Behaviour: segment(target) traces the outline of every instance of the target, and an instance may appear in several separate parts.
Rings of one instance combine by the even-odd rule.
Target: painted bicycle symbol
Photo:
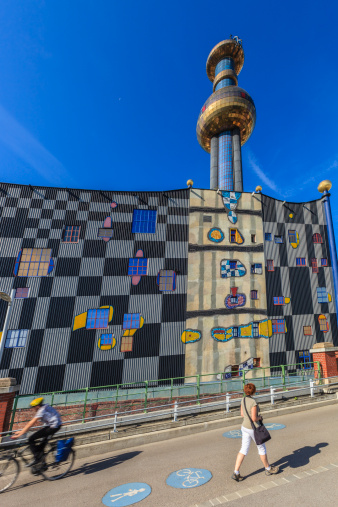
[[[202,474],[202,470],[197,470],[193,471],[189,469],[182,469],[177,472],[177,475],[181,477],[186,477],[186,479],[182,484],[185,488],[195,487],[199,485],[200,479],[205,479],[205,478]]]

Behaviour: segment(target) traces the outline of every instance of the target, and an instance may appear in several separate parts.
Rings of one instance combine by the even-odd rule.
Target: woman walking
[[[262,416],[259,415],[259,407],[256,401],[252,397],[256,391],[255,384],[249,383],[244,386],[244,392],[245,396],[241,402],[241,416],[243,417],[243,421],[241,429],[242,433],[242,445],[236,459],[235,468],[232,478],[238,482],[244,479],[240,474],[239,470],[242,463],[249,450],[251,439],[255,442],[254,437],[254,431],[252,428],[251,422],[248,416],[248,414],[257,428],[259,426],[258,422],[262,420]],[[257,445],[258,452],[265,468],[266,475],[278,474],[279,467],[275,466],[270,466],[267,457],[265,444]]]

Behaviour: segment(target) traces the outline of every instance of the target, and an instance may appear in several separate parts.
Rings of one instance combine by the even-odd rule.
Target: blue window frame
[[[139,329],[140,327],[140,317],[141,317],[139,313],[134,313],[136,314],[124,314],[123,323],[123,329]]]
[[[233,327],[233,335],[234,339],[236,337],[238,337],[238,327]]]
[[[63,237],[62,241],[68,243],[78,243],[79,241],[80,229],[82,228],[79,226],[65,226],[63,233]]]
[[[104,308],[102,309],[92,309],[88,310],[87,314],[86,329],[106,329],[108,326],[109,314],[110,308]]]
[[[295,230],[290,230],[288,231],[289,243],[297,243],[297,234]]]
[[[148,233],[155,234],[156,230],[156,218],[157,214],[156,210],[144,210],[136,209],[133,213],[132,233]]]
[[[274,242],[278,244],[282,244],[283,242],[283,236],[281,235],[275,235],[274,238]]]
[[[23,347],[26,345],[26,341],[28,336],[28,330],[8,330],[7,332],[5,344],[5,348],[18,348]]]
[[[296,265],[299,266],[306,266],[306,259],[304,258],[296,258]]]
[[[265,241],[272,241],[272,234],[270,232],[266,232],[265,235]]]
[[[230,303],[235,304],[239,303],[238,302],[238,296],[230,296]]]
[[[111,334],[102,334],[100,338],[100,345],[112,345],[113,335]]]
[[[308,350],[304,350],[302,351],[298,351],[298,364],[299,362],[302,369],[311,369],[311,356],[309,351]]]
[[[255,264],[251,265],[251,273],[254,274],[262,274],[262,264]]]
[[[318,303],[327,303],[328,301],[328,296],[327,289],[322,287],[318,287],[320,288],[317,288],[317,293]]]
[[[284,297],[273,297],[273,304],[276,305],[284,305]]]
[[[159,286],[159,290],[162,291],[174,291],[176,287],[176,273],[172,270],[160,270],[157,277],[157,285]]]
[[[259,323],[255,322],[254,321],[252,325],[253,333],[253,337],[259,337]]]
[[[277,320],[272,320],[272,333],[276,334],[280,334],[285,333],[285,323],[284,319],[275,319]]]
[[[229,265],[231,270],[233,270],[237,268],[237,261],[229,261]]]
[[[137,258],[133,258],[129,259],[128,274],[130,276],[143,276],[147,275],[147,270],[148,260],[149,259],[136,257]]]
[[[327,260],[327,258],[322,258],[321,261],[321,266],[327,266],[328,265]]]
[[[34,248],[23,248],[19,253],[15,265],[14,272],[14,276],[33,277],[38,277],[47,276],[52,270],[54,265],[53,260],[51,257],[52,253],[52,249]]]

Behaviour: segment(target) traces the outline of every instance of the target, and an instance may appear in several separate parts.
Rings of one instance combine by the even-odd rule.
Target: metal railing
[[[321,378],[320,362],[309,362],[304,369],[304,363],[299,363],[231,372],[231,378],[224,378],[230,374],[224,372],[157,380],[149,380],[142,382],[105,386],[68,391],[59,391],[41,394],[50,405],[56,407],[60,412],[65,425],[71,424],[75,421],[83,421],[101,417],[109,418],[112,414],[126,412],[133,410],[142,411],[146,413],[157,410],[159,406],[171,407],[174,400],[187,403],[200,405],[207,397],[219,395],[223,396],[227,393],[235,393],[242,390],[244,384],[249,380],[255,383],[257,390],[262,389],[281,386],[285,389],[299,382],[304,383],[311,377]],[[38,395],[17,395],[14,401],[9,430],[18,429],[31,419],[33,413],[28,404]]]

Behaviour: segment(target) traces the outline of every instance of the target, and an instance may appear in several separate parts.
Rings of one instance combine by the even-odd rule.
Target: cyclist
[[[32,427],[37,426],[40,420],[44,423],[43,427],[32,434],[28,439],[29,445],[34,458],[27,466],[33,466],[38,463],[43,455],[44,448],[47,442],[47,438],[55,434],[61,427],[62,423],[60,415],[56,409],[47,404],[43,404],[44,398],[40,397],[33,400],[29,405],[35,410],[35,416],[26,425],[23,429],[15,433],[11,438],[16,439],[23,435]],[[42,443],[38,444],[35,441],[43,438]]]

